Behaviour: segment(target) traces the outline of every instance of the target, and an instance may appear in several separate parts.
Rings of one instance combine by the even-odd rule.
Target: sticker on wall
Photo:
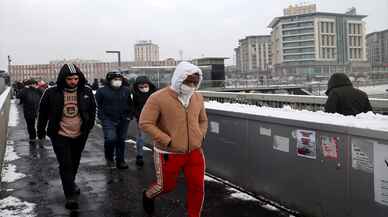
[[[271,128],[268,128],[260,127],[260,131],[259,129],[260,133],[260,135],[269,136],[271,136]]]
[[[296,130],[297,150],[297,155],[303,157],[312,159],[316,159],[316,133],[315,131],[305,130]]]
[[[285,152],[289,152],[289,138],[276,135],[274,135],[273,140],[273,149]]]
[[[322,151],[324,158],[331,159],[338,159],[338,144],[339,138],[337,137],[321,136],[321,145]]]
[[[211,121],[210,124],[210,132],[212,133],[219,134],[219,123],[214,121]]]
[[[352,166],[354,169],[361,170],[365,172],[372,173],[373,171],[373,151],[372,153],[374,143],[376,143],[375,141],[353,137],[351,142],[352,144]]]
[[[375,197],[375,201],[381,204],[388,206],[388,144],[381,144],[375,143],[374,146],[374,185]]]

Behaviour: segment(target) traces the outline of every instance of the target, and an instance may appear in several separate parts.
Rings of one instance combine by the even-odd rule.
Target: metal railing
[[[234,103],[245,104],[278,108],[285,106],[289,106],[294,109],[298,109],[300,110],[304,109],[312,111],[322,111],[327,98],[326,96],[314,96],[298,95],[276,94],[249,93],[222,92],[208,91],[199,91],[204,97],[205,101],[215,101],[223,103]],[[388,114],[388,99],[384,99],[370,98],[370,102],[373,108],[373,111],[379,113]]]

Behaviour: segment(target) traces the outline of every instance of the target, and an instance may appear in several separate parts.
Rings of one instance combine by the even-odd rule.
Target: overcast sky
[[[0,69],[7,69],[7,55],[12,55],[13,64],[45,64],[52,60],[77,58],[107,61],[116,61],[113,55],[105,54],[105,50],[121,50],[123,60],[133,60],[133,44],[139,40],[150,40],[159,45],[161,60],[170,57],[179,59],[179,50],[183,50],[183,57],[187,59],[204,56],[223,56],[232,58],[234,53],[233,49],[238,45],[238,40],[248,35],[269,34],[271,30],[266,27],[274,17],[282,15],[282,10],[290,4],[302,3],[306,1],[293,0],[160,0],[11,0],[0,0]],[[378,31],[388,28],[388,0],[317,0],[309,2],[317,3],[318,11],[331,12],[344,12],[349,8],[353,6],[357,8],[357,13],[368,15],[365,20],[367,24],[367,32]]]

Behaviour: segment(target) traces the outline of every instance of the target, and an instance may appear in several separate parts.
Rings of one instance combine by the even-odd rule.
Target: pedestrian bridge
[[[386,217],[388,212],[388,133],[388,116],[369,114],[354,117],[344,117],[340,115],[308,111],[298,111],[291,108],[266,108],[253,105],[237,105],[206,102],[209,119],[209,128],[204,147],[207,164],[206,193],[203,216],[271,216],[370,217]],[[104,164],[102,130],[98,125],[93,129],[82,158],[77,180],[81,188],[80,209],[72,213],[64,209],[64,198],[57,169],[56,159],[50,144],[46,144],[44,148],[33,147],[28,144],[26,127],[20,110],[15,101],[10,101],[9,88],[1,95],[0,138],[0,153],[5,151],[3,169],[0,193],[0,216],[145,216],[141,207],[141,192],[154,178],[152,151],[148,148],[145,157],[145,166],[139,170],[135,165],[135,148],[129,139],[127,157],[130,166],[128,170],[121,171],[106,168]],[[179,177],[177,190],[156,200],[156,216],[185,216],[183,179]],[[133,120],[129,132],[131,137],[136,137],[136,124]]]

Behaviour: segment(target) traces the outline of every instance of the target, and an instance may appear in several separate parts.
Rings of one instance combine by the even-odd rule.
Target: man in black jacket
[[[40,99],[42,95],[42,91],[38,88],[38,82],[33,79],[30,79],[25,82],[25,86],[19,93],[18,97],[20,100],[20,104],[24,105],[23,106],[23,112],[26,123],[29,136],[29,141],[30,145],[35,145],[36,143],[36,126],[35,126],[39,105]]]
[[[368,97],[366,93],[358,89],[354,88],[351,82],[346,74],[342,73],[334,73],[330,78],[328,84],[328,88],[326,92],[328,96],[327,100],[325,104],[325,111],[329,113],[337,113],[345,115],[358,115],[356,114],[367,112],[372,110]]]
[[[134,107],[134,114],[136,119],[138,123],[141,112],[149,96],[156,91],[156,88],[154,84],[149,80],[147,76],[138,76],[135,81],[132,91]],[[136,158],[136,165],[140,166],[140,167],[144,165],[143,156],[143,149],[145,134],[138,126],[138,136],[136,142],[137,155]]]
[[[78,67],[73,64],[64,64],[59,73],[57,80],[57,85],[49,88],[44,93],[40,103],[38,123],[38,139],[44,139],[46,134],[46,125],[47,127],[47,134],[50,138],[59,164],[59,170],[63,188],[66,199],[66,208],[71,209],[78,209],[77,194],[81,193],[75,182],[76,176],[80,161],[81,155],[90,131],[94,126],[96,110],[96,105],[92,91],[89,87],[85,86],[86,80],[83,74]]]
[[[109,72],[106,76],[106,82],[104,87],[98,89],[95,96],[98,108],[98,117],[102,124],[104,135],[104,145],[105,157],[107,165],[110,168],[114,166],[114,156],[115,154],[116,166],[119,169],[127,169],[128,166],[124,159],[125,141],[127,138],[129,122],[133,115],[133,103],[131,97],[129,88],[123,85],[123,75],[119,72]]]

